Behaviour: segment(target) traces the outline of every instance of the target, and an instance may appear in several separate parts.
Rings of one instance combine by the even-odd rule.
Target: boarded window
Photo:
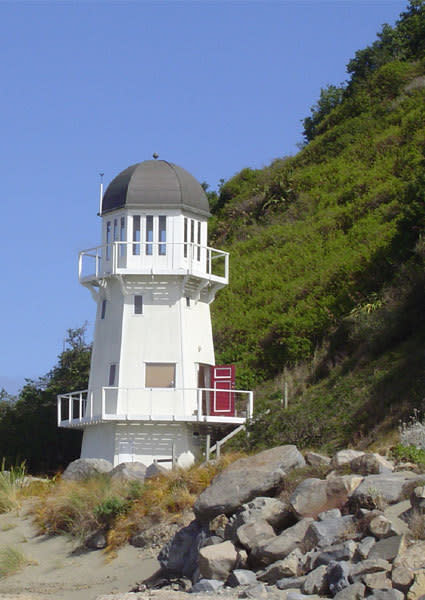
[[[134,298],[134,314],[139,315],[143,314],[143,296],[139,295],[135,295]]]
[[[101,319],[103,320],[105,317],[106,312],[106,308],[107,300],[105,299],[102,300],[101,309]]]
[[[116,364],[112,364],[110,365],[109,374],[108,385],[111,386],[115,386],[116,378],[116,369],[117,365]]]
[[[175,388],[175,364],[171,363],[148,363],[146,366],[146,376],[145,387],[150,388]]]

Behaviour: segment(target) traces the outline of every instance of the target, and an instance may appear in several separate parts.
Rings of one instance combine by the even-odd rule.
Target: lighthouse
[[[100,198],[101,244],[79,252],[79,282],[89,289],[97,308],[88,389],[58,395],[58,426],[83,429],[81,458],[105,458],[115,465],[125,462],[139,461],[147,465],[160,460],[167,468],[173,465],[190,466],[206,447],[207,455],[212,443],[226,439],[243,426],[252,413],[253,396],[251,391],[236,390],[234,365],[215,365],[210,305],[218,291],[229,283],[229,253],[208,246],[208,219],[210,215],[207,196],[199,182],[183,168],[154,156],[154,160],[147,160],[130,166],[115,177]]]

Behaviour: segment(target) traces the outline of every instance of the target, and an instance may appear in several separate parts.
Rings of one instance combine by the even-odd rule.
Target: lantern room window
[[[133,246],[132,251],[133,255],[140,255],[140,251],[141,229],[141,221],[140,216],[136,215],[138,216],[133,216]]]
[[[146,255],[151,256],[153,253],[153,249],[152,245],[153,239],[153,216],[149,214],[146,218]]]

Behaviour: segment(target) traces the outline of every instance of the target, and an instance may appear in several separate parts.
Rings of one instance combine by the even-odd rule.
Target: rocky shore
[[[382,456],[350,450],[341,451],[331,458],[310,452],[303,456],[295,446],[287,445],[271,449],[233,463],[219,474],[198,498],[194,506],[195,519],[176,533],[158,555],[161,569],[155,576],[137,586],[132,593],[116,596],[102,596],[98,600],[139,600],[147,598],[187,598],[188,591],[198,599],[219,597],[279,600],[299,600],[316,598],[394,600],[418,600],[425,596],[425,541],[419,538],[425,538],[425,475],[415,472],[414,465],[396,465]],[[317,476],[310,476],[315,469]]]

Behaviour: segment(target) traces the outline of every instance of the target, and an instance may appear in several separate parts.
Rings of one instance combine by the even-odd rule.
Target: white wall
[[[113,423],[104,423],[102,424],[89,426],[84,430],[81,453],[81,458],[104,458],[114,464],[115,452],[115,429],[116,425]]]

